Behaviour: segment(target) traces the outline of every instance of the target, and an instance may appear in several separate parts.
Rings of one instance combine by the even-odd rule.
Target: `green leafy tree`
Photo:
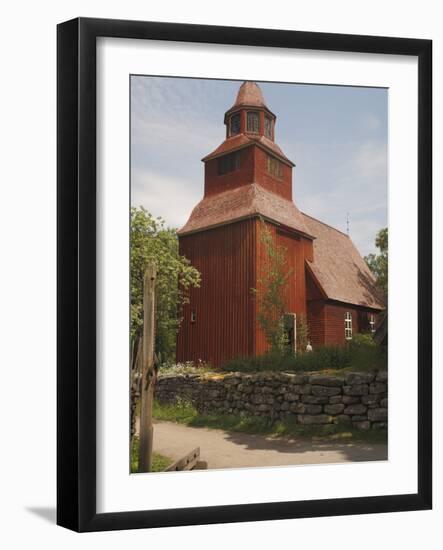
[[[306,351],[307,346],[309,342],[309,329],[307,319],[305,314],[298,314],[296,320],[296,324],[297,330],[296,334],[297,346],[297,351],[302,352],[302,353]]]
[[[156,291],[156,341],[155,345],[157,356],[163,361],[175,359],[176,338],[181,319],[181,308],[184,304],[189,302],[189,288],[194,287],[199,287],[201,278],[198,270],[192,266],[189,260],[179,254],[177,233],[175,229],[165,227],[165,222],[160,218],[155,218],[142,207],[131,209],[131,336],[132,340],[139,334],[143,323],[143,278],[147,265],[152,262],[156,263],[157,268]]]
[[[375,241],[375,245],[379,250],[378,254],[371,253],[364,258],[366,262],[376,279],[377,284],[383,292],[385,298],[387,298],[388,290],[388,229],[383,227],[377,234]]]
[[[286,248],[276,243],[272,234],[266,223],[262,219],[261,224],[261,240],[264,252],[264,264],[258,282],[258,288],[251,289],[258,301],[258,313],[257,318],[272,352],[283,352],[287,346],[287,340],[284,322],[285,306],[285,292],[291,271],[287,269],[286,254]]]

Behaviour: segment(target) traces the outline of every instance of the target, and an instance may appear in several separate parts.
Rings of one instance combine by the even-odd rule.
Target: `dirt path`
[[[207,461],[209,469],[247,467],[330,463],[360,461],[387,460],[387,446],[383,444],[326,441],[313,443],[304,439],[274,438],[269,436],[248,434],[211,429],[190,427],[170,422],[162,422],[156,421],[154,428],[154,450],[175,460],[183,456],[195,448],[199,446],[201,450],[201,460]]]

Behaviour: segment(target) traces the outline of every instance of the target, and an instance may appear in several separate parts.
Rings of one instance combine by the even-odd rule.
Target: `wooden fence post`
[[[155,283],[157,272],[155,264],[150,264],[147,268],[144,275],[143,300],[143,309],[144,313],[143,328],[142,359],[141,400],[140,425],[139,466],[139,472],[151,472],[152,460],[153,436],[153,425],[152,418],[153,404],[155,380],[156,376],[154,364],[155,336]]]

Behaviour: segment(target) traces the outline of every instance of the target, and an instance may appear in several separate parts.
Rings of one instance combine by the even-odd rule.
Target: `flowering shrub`
[[[213,372],[213,370],[210,365],[210,364],[201,360],[196,361],[198,362],[189,361],[176,363],[166,362],[160,365],[159,369],[159,373],[164,374],[200,374],[203,372]]]

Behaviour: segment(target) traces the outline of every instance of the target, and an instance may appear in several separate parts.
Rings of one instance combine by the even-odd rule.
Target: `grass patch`
[[[348,344],[344,346],[322,346],[310,352],[294,354],[290,353],[268,353],[257,357],[237,358],[224,363],[220,368],[226,372],[252,372],[275,371],[324,372],[330,371],[341,372],[348,370],[364,371],[383,370],[387,368],[387,353],[385,348],[376,345],[369,335],[355,335],[354,339]]]
[[[155,419],[180,423],[192,427],[202,427],[243,433],[267,435],[277,437],[298,437],[314,440],[333,440],[378,443],[387,443],[387,430],[376,430],[362,431],[338,425],[331,425],[306,426],[295,424],[292,419],[282,420],[272,420],[266,417],[256,416],[225,415],[211,414],[199,414],[191,404],[184,401],[179,401],[174,404],[163,404],[155,401],[153,413]]]
[[[151,472],[161,472],[165,470],[169,465],[173,463],[173,460],[170,458],[154,452],[153,454],[152,467]],[[139,438],[135,436],[133,439],[131,447],[131,473],[138,473],[138,460],[139,442]]]

